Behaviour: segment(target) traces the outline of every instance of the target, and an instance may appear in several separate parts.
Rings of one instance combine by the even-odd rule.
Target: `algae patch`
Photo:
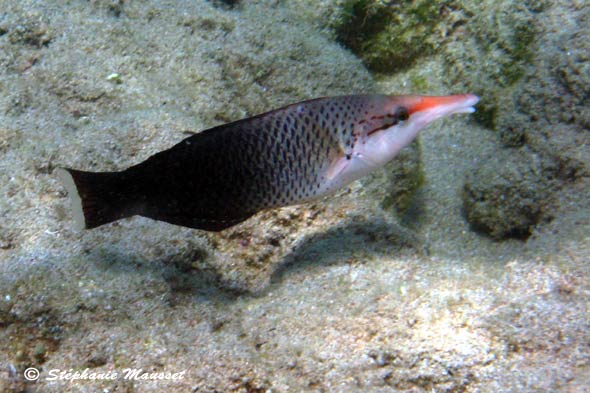
[[[333,25],[338,41],[348,47],[361,58],[369,69],[379,72],[390,72],[410,67],[417,59],[425,55],[432,53],[435,47],[434,33],[440,20],[440,10],[443,5],[436,2],[426,1],[400,2],[365,0],[347,0],[342,5],[340,15]]]

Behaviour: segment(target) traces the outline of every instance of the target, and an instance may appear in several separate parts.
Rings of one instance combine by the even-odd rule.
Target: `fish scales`
[[[363,146],[371,146],[369,135],[377,134],[385,141],[376,147],[379,154],[387,143],[384,134],[403,122],[397,114],[404,101],[418,102],[416,96],[355,95],[321,98],[287,106],[267,113],[209,129],[196,134],[132,167],[119,172],[86,172],[62,168],[58,173],[64,182],[73,201],[83,227],[92,228],[127,216],[140,215],[182,226],[217,231],[236,224],[262,210],[306,202],[326,195],[373,169],[373,164]],[[475,96],[470,96],[468,104],[473,105]],[[400,137],[409,131],[399,128]]]

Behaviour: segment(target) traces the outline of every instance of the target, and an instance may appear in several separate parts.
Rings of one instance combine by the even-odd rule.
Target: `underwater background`
[[[309,0],[277,1],[0,0],[0,392],[254,392],[589,391],[590,383],[590,2],[580,0],[456,0],[430,1]],[[453,117],[430,126],[389,165],[326,199],[309,204],[264,212],[240,225],[216,234],[134,217],[91,231],[74,231],[68,197],[52,171],[61,166],[108,172],[133,165],[198,131],[309,98],[354,93],[419,94],[475,93],[482,98],[474,115]],[[50,370],[122,373],[126,368],[151,373],[184,373],[177,379],[102,378],[50,379]],[[39,370],[39,378],[27,378],[30,367]]]

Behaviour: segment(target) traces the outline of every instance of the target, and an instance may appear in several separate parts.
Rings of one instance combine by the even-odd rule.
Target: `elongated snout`
[[[401,106],[405,107],[410,116],[406,126],[412,128],[422,128],[439,119],[453,114],[462,113],[473,113],[475,110],[474,106],[479,101],[479,97],[473,94],[456,94],[458,95],[436,96],[392,96],[390,104],[392,108],[388,109],[393,112]]]
[[[448,115],[456,113],[471,113],[475,111],[474,105],[479,101],[479,97],[472,94],[463,94],[459,95],[439,96],[426,96],[412,97],[413,102],[408,105],[408,109],[411,114],[418,112],[435,112],[440,113],[443,115]]]
[[[454,114],[463,113],[473,113],[475,110],[474,106],[479,100],[478,96],[471,94],[463,94],[459,95],[439,96],[429,96],[413,97],[408,104],[408,109],[412,122],[425,126],[430,123],[441,118]]]

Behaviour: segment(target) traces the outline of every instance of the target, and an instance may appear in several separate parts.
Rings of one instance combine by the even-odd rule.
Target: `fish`
[[[91,229],[132,216],[142,216],[180,226],[209,231],[221,231],[244,221],[263,210],[310,202],[332,194],[354,181],[382,167],[415,139],[420,131],[435,120],[457,113],[473,113],[479,98],[471,93],[442,96],[396,95],[371,94],[324,97],[296,103],[258,115],[201,131],[127,169],[111,172],[89,172],[67,168],[56,168],[56,175],[61,179],[71,202],[76,229]]]

